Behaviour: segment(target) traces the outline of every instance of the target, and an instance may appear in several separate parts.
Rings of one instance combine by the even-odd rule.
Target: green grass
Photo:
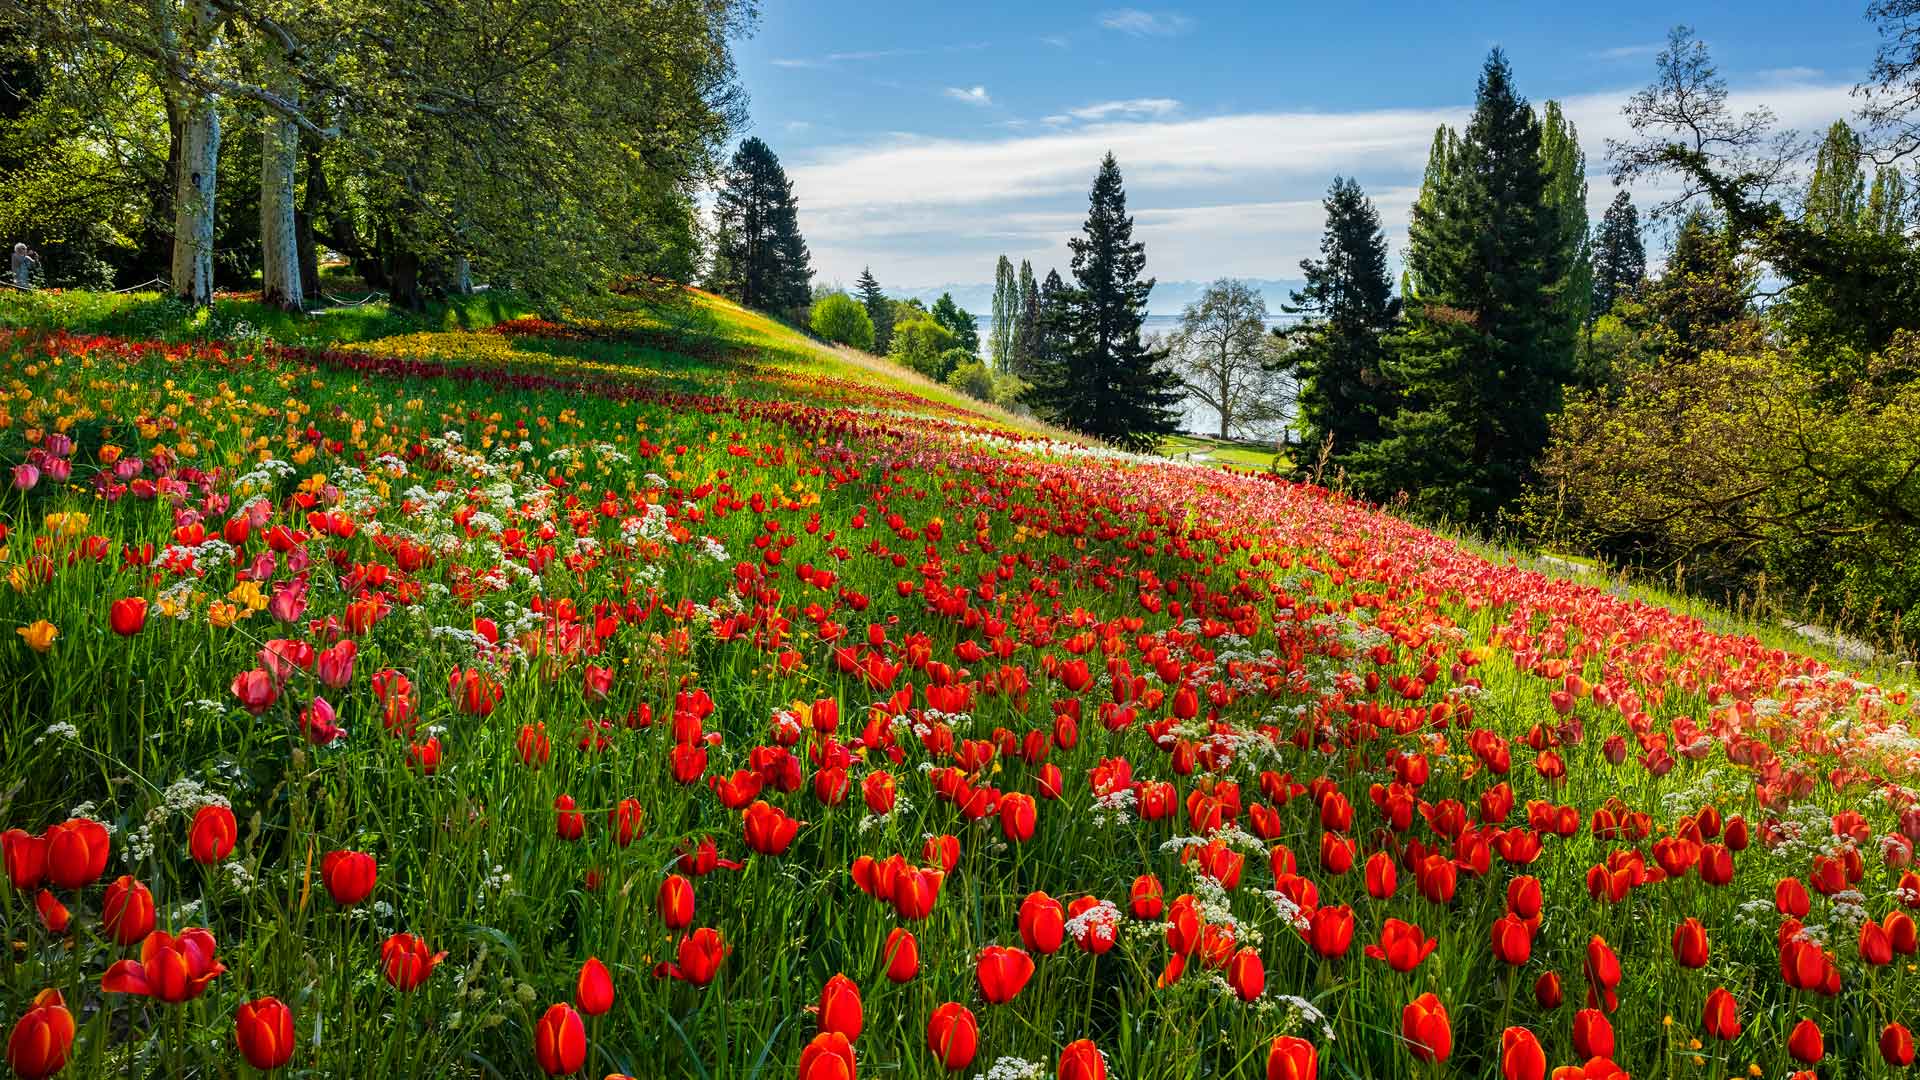
[[[1255,469],[1286,468],[1289,460],[1285,455],[1255,443],[1219,439],[1202,436],[1181,434],[1166,437],[1161,444],[1160,453],[1165,456],[1224,466]]]
[[[288,345],[321,346],[368,341],[399,334],[437,330],[477,330],[532,313],[532,306],[509,294],[483,293],[434,304],[419,313],[397,311],[378,301],[356,306],[337,306],[297,315],[252,300],[218,298],[210,309],[193,310],[170,297],[149,291],[123,294],[72,291],[27,293],[9,292],[0,298],[0,325],[175,342],[266,338]]]

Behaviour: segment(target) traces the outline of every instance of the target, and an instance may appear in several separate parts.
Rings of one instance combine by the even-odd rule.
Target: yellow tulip
[[[47,653],[60,632],[53,624],[43,618],[21,628],[16,631],[31,649],[38,653]]]

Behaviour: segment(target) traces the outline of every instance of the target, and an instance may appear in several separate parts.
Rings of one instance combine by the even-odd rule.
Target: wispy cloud
[[[1044,117],[1044,123],[1062,125],[1075,121],[1091,123],[1117,119],[1143,119],[1162,118],[1179,111],[1181,102],[1168,98],[1140,98],[1103,102],[1068,110],[1063,113]]]
[[[1808,83],[1820,79],[1824,73],[1820,69],[1804,66],[1790,66],[1764,70],[1756,73],[1756,78],[1775,83]]]
[[[887,49],[883,50],[853,51],[831,53],[816,57],[776,58],[769,61],[773,66],[785,68],[804,69],[828,68],[850,63],[856,63],[919,54],[922,50],[915,49]]]
[[[1157,13],[1135,8],[1123,8],[1104,12],[1098,17],[1099,24],[1104,28],[1142,37],[1169,37],[1185,32],[1193,21],[1181,13]]]
[[[1042,36],[1038,40],[1042,43],[1052,47],[1064,49],[1069,47],[1070,43],[1069,39],[1065,35],[1055,34]]]
[[[823,149],[787,162],[798,196],[805,235],[823,273],[851,278],[866,261],[899,282],[982,281],[997,254],[1064,266],[1063,239],[1084,218],[1086,193],[1101,156],[1111,149],[1120,163],[1154,273],[1169,280],[1240,276],[1285,277],[1317,246],[1322,217],[1320,199],[1335,174],[1357,176],[1377,203],[1396,253],[1402,250],[1407,211],[1437,124],[1464,124],[1471,106],[1321,112],[1283,111],[1183,117],[1176,107],[1138,106],[1129,110],[1096,103],[1077,109],[1096,120],[1050,127],[994,127],[980,138],[937,138],[908,134]],[[1817,131],[1851,111],[1850,86],[1842,84],[1762,84],[1750,79],[1735,88],[1728,105],[1739,112],[1765,102],[1785,127]],[[1568,97],[1562,104],[1587,149],[1591,213],[1597,217],[1614,194],[1606,175],[1604,141],[1632,135],[1619,111],[1628,90]],[[1643,208],[1657,192],[1635,189]]]
[[[992,104],[991,98],[986,88],[980,84],[969,88],[947,87],[943,93],[949,98],[969,105],[980,106],[987,106]]]
[[[1663,43],[1656,42],[1618,46],[1597,50],[1590,54],[1595,59],[1605,61],[1626,61],[1654,57],[1665,47]]]

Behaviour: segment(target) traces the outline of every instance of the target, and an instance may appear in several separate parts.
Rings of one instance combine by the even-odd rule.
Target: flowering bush
[[[21,631],[0,648],[7,755],[0,774],[10,1066],[21,1075],[227,1075],[233,1059],[308,1075],[1038,1076],[1650,1076],[1793,1071],[1833,1058],[1870,1071],[1911,1062],[1920,813],[1909,787],[1920,757],[1907,694],[1675,612],[1501,563],[1321,489],[1025,437],[953,407],[815,369],[637,359],[613,340],[523,326],[498,335],[425,334],[329,351],[173,346],[37,331],[0,338],[1,620]]]

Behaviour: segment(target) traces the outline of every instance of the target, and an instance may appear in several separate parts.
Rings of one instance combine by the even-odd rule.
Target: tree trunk
[[[175,195],[175,220],[172,269],[174,295],[194,306],[210,305],[213,289],[213,260],[215,228],[216,175],[220,136],[219,116],[212,96],[198,93],[188,104],[184,121]]]
[[[421,286],[421,260],[418,254],[404,249],[393,254],[389,293],[389,306],[397,310],[419,311],[424,309],[424,298]]]
[[[304,294],[294,195],[299,136],[293,122],[271,113],[262,120],[262,154],[260,199],[263,302],[287,311],[302,311]],[[297,95],[297,88],[288,95]]]
[[[451,290],[456,295],[467,296],[473,293],[470,260],[464,255],[455,257],[453,264]]]
[[[176,169],[172,282],[175,295],[194,306],[210,306],[213,289],[213,263],[220,126],[216,101],[210,93],[182,87],[182,119],[180,149]],[[193,38],[210,40],[218,32],[219,13],[209,0],[195,0],[191,10]]]

